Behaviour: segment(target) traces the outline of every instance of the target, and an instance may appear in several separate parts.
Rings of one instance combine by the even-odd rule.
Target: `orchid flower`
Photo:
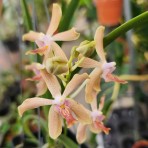
[[[78,121],[84,124],[88,124],[92,122],[91,119],[90,112],[86,109],[80,104],[72,99],[68,98],[68,97],[72,91],[78,87],[84,80],[88,78],[88,76],[86,73],[79,75],[77,73],[67,85],[62,95],[61,92],[61,88],[59,83],[57,79],[53,74],[49,73],[44,69],[45,70],[41,70],[41,73],[42,77],[44,80],[54,99],[55,100],[49,99],[36,97],[27,99],[18,107],[18,111],[20,116],[22,116],[24,112],[30,109],[33,109],[42,106],[47,105],[51,105],[49,112],[48,120],[49,134],[51,138],[55,139],[61,134],[62,130],[62,118],[66,119],[66,120],[68,127],[72,126],[76,121]]]
[[[69,41],[76,40],[79,36],[79,32],[78,34],[75,30],[75,28],[73,28],[67,31],[55,34],[54,34],[56,31],[58,27],[62,16],[62,12],[60,6],[57,4],[53,4],[52,13],[52,15],[49,27],[48,28],[46,34],[42,33],[43,32],[38,32],[30,31],[30,32],[23,35],[23,40],[26,41],[24,40],[35,42],[39,48],[35,50],[28,51],[27,54],[34,54],[38,53],[42,55],[44,54],[45,55],[48,53],[50,53],[51,49],[53,50],[57,49],[58,50],[60,49],[56,47],[59,46],[54,42],[57,41]]]
[[[54,55],[53,53],[47,54],[45,56],[43,60],[42,64],[38,63],[35,65],[39,66],[37,67],[42,69],[44,68],[50,73],[52,73],[56,75],[62,74],[67,72],[69,69],[68,64],[68,60],[65,54],[61,48],[58,44],[52,43],[55,44],[55,48],[56,47],[54,51]]]
[[[32,70],[34,72],[35,76],[31,78],[27,78],[26,80],[34,81],[38,81],[37,85],[36,83],[37,91],[37,95],[35,96],[40,96],[44,94],[47,90],[47,88],[46,83],[45,83],[43,78],[42,77],[40,73],[40,69],[43,68],[41,64],[37,63],[33,63],[29,65],[26,65],[25,69],[26,68],[28,70]]]
[[[101,132],[102,131],[106,134],[108,134],[110,130],[110,128],[105,127],[103,123],[103,121],[105,118],[105,117],[102,112],[101,110],[103,109],[104,103],[104,97],[102,97],[100,101],[99,107],[97,110],[97,99],[94,99],[92,103],[91,104],[92,111],[91,113],[92,123],[90,124],[85,124],[79,123],[77,130],[77,134],[76,136],[77,140],[79,143],[83,143],[86,139],[86,130],[88,129],[94,133],[96,133],[96,134]]]
[[[85,59],[79,64],[79,67],[88,68],[95,68],[90,75],[90,78],[86,86],[86,90],[85,88],[86,94],[86,102],[91,103],[94,98],[96,98],[97,95],[100,90],[100,83],[101,77],[106,81],[104,82],[109,82],[111,81],[120,83],[124,84],[128,82],[125,81],[120,79],[116,76],[111,73],[117,68],[115,67],[116,63],[114,62],[107,62],[105,56],[105,52],[103,50],[103,45],[104,29],[106,29],[102,26],[100,26],[96,31],[94,39],[96,46],[95,44],[96,51],[98,55],[100,58],[100,62],[94,60],[86,57],[82,57],[82,55],[79,56]]]

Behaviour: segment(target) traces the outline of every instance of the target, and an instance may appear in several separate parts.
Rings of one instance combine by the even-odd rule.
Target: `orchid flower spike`
[[[31,31],[28,33],[24,34],[22,39],[25,41],[31,41],[36,43],[39,48],[35,50],[28,51],[27,54],[34,54],[38,53],[39,54],[44,55],[48,53],[52,50],[56,50],[60,49],[56,47],[59,46],[54,42],[57,41],[69,41],[76,40],[79,36],[79,32],[78,34],[75,30],[75,28],[73,28],[64,32],[59,33],[55,34],[54,33],[56,32],[60,22],[62,15],[61,7],[57,4],[55,4],[57,3],[53,4],[52,13],[50,24],[47,30],[46,34],[45,34],[41,32],[37,32]]]
[[[49,112],[48,120],[49,134],[51,138],[55,139],[61,134],[62,130],[62,118],[66,119],[68,127],[72,126],[76,121],[80,121],[79,122],[84,124],[88,124],[92,122],[91,119],[90,111],[89,111],[80,104],[72,99],[67,97],[82,83],[84,83],[82,82],[88,78],[88,76],[86,73],[79,75],[77,73],[67,85],[62,95],[61,92],[61,88],[59,83],[56,77],[52,74],[46,73],[48,72],[44,69],[45,70],[41,70],[41,74],[46,84],[54,99],[55,100],[49,99],[36,97],[27,99],[18,107],[18,111],[20,116],[22,116],[25,111],[36,108],[42,106],[47,105],[51,105]]]
[[[97,28],[94,39],[95,43],[96,51],[98,55],[100,58],[100,62],[94,60],[87,57],[85,57],[81,55],[78,57],[84,58],[82,62],[79,65],[79,67],[88,68],[96,68],[91,72],[90,77],[90,78],[87,84],[86,83],[86,88],[85,90],[86,94],[85,98],[87,103],[91,103],[93,100],[97,95],[100,90],[100,82],[102,77],[105,81],[106,82],[111,82],[111,81],[120,83],[124,84],[128,82],[120,79],[116,76],[111,73],[117,68],[115,67],[116,63],[114,62],[109,62],[109,64],[106,60],[105,53],[103,49],[103,45],[104,29],[106,29],[102,26],[101,26]]]
[[[104,105],[104,101],[105,97],[103,96],[100,101],[99,107],[97,110],[97,101],[95,98],[91,104],[92,111],[91,113],[92,123],[90,124],[85,124],[79,123],[77,130],[76,138],[77,138],[78,143],[83,143],[86,139],[87,135],[86,137],[86,131],[88,128],[91,132],[96,133],[96,134],[101,132],[102,131],[106,134],[108,134],[110,130],[110,128],[105,127],[103,123],[103,121],[105,118],[105,117],[102,112],[101,110],[102,110]]]

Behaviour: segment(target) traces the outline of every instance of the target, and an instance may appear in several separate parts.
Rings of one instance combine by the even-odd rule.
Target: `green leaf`
[[[23,14],[26,25],[28,31],[33,29],[33,27],[31,19],[28,8],[26,1],[27,0],[22,0],[21,3],[22,8],[23,12]]]
[[[63,145],[67,148],[78,148],[79,146],[69,138],[62,134],[62,136],[61,134],[58,139],[62,144],[63,142]]]
[[[1,134],[5,134],[10,128],[10,124],[6,122],[7,123],[3,124],[2,125],[0,128],[0,132]]]
[[[108,112],[113,102],[113,100],[109,99],[111,100],[108,100],[106,101],[102,111],[105,116]]]
[[[68,29],[72,20],[75,10],[76,10],[79,3],[79,0],[71,0],[70,4],[68,5],[63,17],[60,24],[59,28],[59,32],[60,32],[64,31]]]

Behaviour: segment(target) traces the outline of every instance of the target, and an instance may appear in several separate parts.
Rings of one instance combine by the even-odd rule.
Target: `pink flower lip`
[[[95,121],[94,126],[96,127],[94,128],[101,129],[105,134],[109,134],[109,132],[111,129],[104,126],[105,125],[101,122]]]
[[[115,68],[116,63],[115,62],[111,62],[107,63],[107,62],[103,64],[102,67],[103,71],[108,69],[112,69]]]
[[[69,127],[71,126],[78,120],[74,118],[72,114],[73,114],[73,113],[70,108],[69,105],[70,107],[70,102],[68,100],[64,100],[64,102],[63,102],[58,105],[56,105],[56,108],[59,114],[64,118],[65,118],[68,126]]]
[[[105,117],[102,113],[101,111],[95,110],[91,113],[91,114],[93,121],[97,121],[102,122],[103,121]]]

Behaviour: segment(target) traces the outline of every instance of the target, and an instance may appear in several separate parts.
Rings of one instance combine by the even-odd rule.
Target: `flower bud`
[[[52,73],[56,75],[62,74],[67,72],[68,70],[68,68],[67,61],[63,59],[60,57],[51,57],[53,58],[48,58],[45,62],[45,66],[47,71],[50,73]]]
[[[86,41],[88,40],[84,41],[77,47],[76,51],[77,51],[83,55],[83,56],[90,57],[93,53],[95,49],[95,42],[93,41]]]

